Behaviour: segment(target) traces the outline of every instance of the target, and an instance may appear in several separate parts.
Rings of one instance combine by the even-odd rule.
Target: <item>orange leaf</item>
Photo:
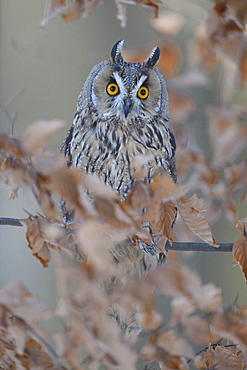
[[[177,213],[177,209],[175,205],[174,201],[171,200],[167,202],[162,202],[160,206],[159,219],[157,224],[157,228],[161,230],[162,232],[163,237],[167,238],[170,242],[173,242],[172,235],[172,227]]]
[[[204,364],[205,364],[207,368],[214,369],[235,370],[242,370],[243,368],[242,363],[243,362],[238,359],[237,355],[233,354],[230,349],[227,348],[221,345],[216,345],[218,346],[210,346],[207,350],[204,356]]]
[[[0,151],[3,152],[7,153],[8,155],[21,157],[25,157],[26,154],[27,156],[27,153],[25,149],[21,140],[10,136],[5,133],[1,134],[0,135]]]
[[[244,275],[245,280],[247,283],[247,238],[245,234],[241,234],[236,241],[233,246],[233,252],[234,262],[239,264],[241,268]]]
[[[210,332],[210,329],[208,324],[205,320],[198,316],[189,316],[183,318],[181,323],[182,327],[182,328],[190,341],[195,343],[200,344],[211,342],[211,343],[216,341],[219,339],[217,336]]]
[[[66,4],[65,0],[47,0],[44,15],[42,21],[40,22],[40,26],[43,27],[45,27],[49,20],[65,11],[66,9]]]
[[[212,246],[217,247],[216,243],[213,236],[209,225],[206,219],[202,214],[206,209],[203,198],[198,198],[195,194],[188,199],[182,197],[177,200],[178,209],[181,216],[184,221],[189,228],[197,235],[203,240]]]
[[[55,248],[60,252],[60,248],[52,241],[50,243],[50,239],[55,239],[61,236],[60,230],[56,229],[55,231],[56,226],[54,224],[54,228],[55,229],[51,230],[52,224],[48,222],[45,218],[29,216],[27,219],[20,220],[26,231],[26,238],[28,242],[28,247],[32,250],[32,254],[42,263],[43,267],[47,267],[50,259],[50,252],[49,247]]]
[[[61,16],[65,21],[68,24],[73,23],[73,22],[81,17],[86,17],[98,6],[103,4],[100,0],[73,0],[69,5],[67,10],[66,13],[61,15]]]
[[[148,188],[150,189],[151,196],[155,202],[167,201],[172,199],[176,199],[180,198],[184,191],[175,184],[171,177],[167,175],[164,171],[160,171],[154,176],[153,181],[152,183],[148,184]]]
[[[225,310],[227,311],[222,312],[218,311],[213,317],[212,324],[218,333],[224,338],[226,338],[238,344],[242,349],[242,350],[246,352],[247,344],[247,324],[246,313],[243,309],[235,312]]]

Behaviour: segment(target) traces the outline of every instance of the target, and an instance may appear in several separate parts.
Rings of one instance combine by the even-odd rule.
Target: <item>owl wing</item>
[[[175,182],[177,182],[177,178],[176,163],[175,157],[176,145],[175,137],[174,136],[170,129],[168,129],[170,146],[171,146],[171,156],[167,158],[167,161],[169,165],[170,175],[174,181]]]
[[[69,132],[68,132],[67,136],[63,142],[60,149],[60,152],[63,153],[66,158],[67,162],[67,166],[70,167],[71,167],[73,158],[72,156],[71,149],[71,142],[73,138],[74,132],[74,127],[73,124],[70,128]]]

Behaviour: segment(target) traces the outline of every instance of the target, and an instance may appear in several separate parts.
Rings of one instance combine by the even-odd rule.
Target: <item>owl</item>
[[[160,56],[160,49],[156,46],[147,58],[141,63],[134,63],[126,62],[122,55],[122,47],[125,40],[120,40],[112,48],[110,55],[110,60],[104,61],[94,66],[80,92],[73,123],[62,145],[61,150],[66,157],[68,166],[81,168],[84,172],[97,175],[118,194],[120,201],[124,201],[131,191],[135,180],[132,171],[133,167],[131,164],[135,156],[146,155],[151,158],[148,162],[148,173],[144,181],[150,183],[157,170],[164,169],[167,173],[176,182],[175,152],[176,146],[174,137],[169,128],[169,113],[168,96],[165,81],[161,74],[155,66]],[[151,243],[144,243],[140,242],[139,247],[146,253],[152,255],[158,253],[154,234]],[[146,223],[143,227],[149,227]]]

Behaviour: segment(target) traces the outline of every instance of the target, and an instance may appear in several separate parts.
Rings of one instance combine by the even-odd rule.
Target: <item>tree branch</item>
[[[206,243],[188,242],[174,242],[171,246],[169,242],[167,242],[165,248],[165,249],[169,250],[180,251],[187,251],[208,252],[231,252],[233,247],[233,243],[217,243],[218,247],[214,247]]]
[[[16,226],[23,226],[20,221],[22,219],[6,218],[0,218],[0,225]]]
[[[166,244],[165,249],[169,250],[180,251],[186,251],[207,252],[231,252],[233,247],[233,243],[218,243],[219,247],[214,247],[206,243],[186,242],[174,242],[171,246],[169,242],[169,240]],[[22,226],[20,219],[6,218],[0,218],[0,225],[17,226]]]

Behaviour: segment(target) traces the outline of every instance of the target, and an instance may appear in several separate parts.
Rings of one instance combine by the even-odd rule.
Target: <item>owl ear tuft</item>
[[[148,57],[143,63],[147,68],[151,68],[155,66],[155,65],[158,61],[160,57],[160,51],[159,47],[156,46],[152,51]]]
[[[111,54],[111,58],[114,63],[123,63],[124,60],[121,54],[123,43],[124,45],[124,40],[120,40],[112,47]]]

